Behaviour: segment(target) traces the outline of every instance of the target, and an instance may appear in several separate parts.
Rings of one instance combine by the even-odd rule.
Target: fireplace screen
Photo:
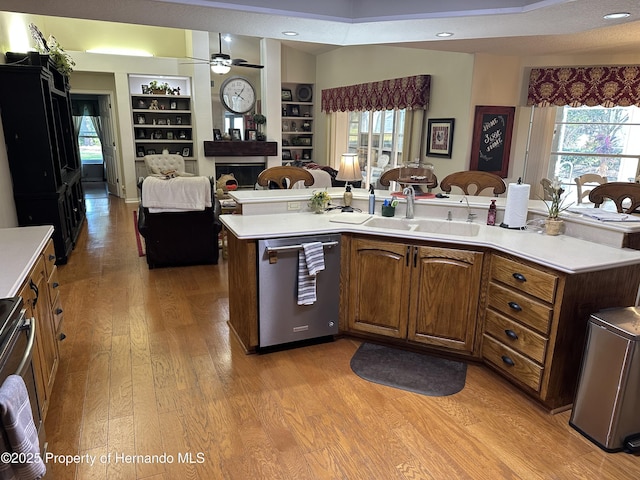
[[[216,175],[218,179],[222,175],[229,174],[233,174],[238,183],[238,188],[249,189],[247,188],[253,189],[257,181],[257,177],[265,168],[265,163],[216,163]]]

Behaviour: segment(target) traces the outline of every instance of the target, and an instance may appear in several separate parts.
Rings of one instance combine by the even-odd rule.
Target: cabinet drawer
[[[523,292],[550,303],[554,302],[558,278],[557,276],[511,260],[505,258],[497,255],[492,256],[491,271],[491,278],[506,284]]]
[[[492,282],[491,281],[489,289],[489,306],[498,311],[544,334],[548,332],[553,310],[544,304],[538,302]]]
[[[43,252],[43,256],[45,263],[47,278],[49,278],[52,273],[55,266],[56,258],[53,240],[51,238],[47,244]]]
[[[58,271],[56,266],[54,264],[53,270],[51,274],[48,278],[47,287],[48,285],[50,303],[51,303],[52,308],[59,296],[59,288]]]
[[[527,358],[485,334],[483,338],[482,355],[485,361],[489,362],[508,375],[537,391],[539,391],[542,376],[543,368],[531,360]]]
[[[543,365],[547,342],[547,339],[522,325],[507,318],[494,311],[489,309],[486,313],[485,322],[485,333],[489,334],[502,343],[525,355]]]

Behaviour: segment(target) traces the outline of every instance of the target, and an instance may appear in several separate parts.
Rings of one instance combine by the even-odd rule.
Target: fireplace
[[[265,169],[265,163],[220,163],[216,162],[216,178],[220,178],[221,175],[228,174],[233,174],[238,183],[238,188],[243,189],[254,189],[256,184],[258,175]]]

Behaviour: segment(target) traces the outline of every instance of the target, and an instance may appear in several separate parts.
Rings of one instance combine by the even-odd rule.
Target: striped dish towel
[[[27,390],[22,377],[18,375],[9,375],[0,388],[0,421],[3,432],[0,432],[0,448],[2,452],[12,452],[18,454],[24,454],[25,463],[14,463],[0,462],[0,479],[40,479],[46,472],[46,468],[40,457],[40,451],[38,435],[34,422]]]
[[[311,242],[303,244],[303,249],[299,250],[298,279],[298,305],[311,305],[316,302],[317,298],[316,293],[316,277],[317,273],[325,269],[324,258],[324,250],[321,242]]]

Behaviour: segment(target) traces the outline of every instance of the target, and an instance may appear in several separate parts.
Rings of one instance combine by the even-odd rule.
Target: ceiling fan
[[[225,74],[229,72],[231,67],[234,66],[261,69],[265,67],[262,65],[249,63],[243,59],[232,59],[230,55],[222,53],[222,42],[221,35],[219,32],[219,52],[217,53],[211,54],[210,60],[207,60],[189,57],[199,61],[198,63],[208,63],[211,67],[212,71],[217,74]]]

